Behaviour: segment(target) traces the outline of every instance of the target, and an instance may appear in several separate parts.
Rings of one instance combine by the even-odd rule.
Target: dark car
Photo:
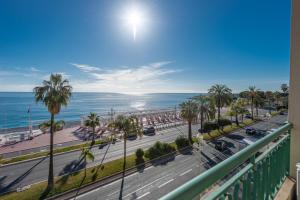
[[[285,115],[285,112],[284,111],[280,111],[279,115],[280,114],[281,115]]]
[[[249,118],[248,119],[252,118],[251,114],[249,113],[248,112],[245,116],[245,118]]]
[[[252,135],[256,134],[256,130],[253,128],[247,128],[246,130],[246,134],[251,135]]]
[[[153,127],[147,127],[149,128],[144,128],[144,132],[143,130],[144,134],[145,135],[155,135],[155,128]]]
[[[219,140],[220,141],[216,141],[215,144],[215,149],[220,150],[218,151],[223,151],[227,149],[227,143],[225,141]]]

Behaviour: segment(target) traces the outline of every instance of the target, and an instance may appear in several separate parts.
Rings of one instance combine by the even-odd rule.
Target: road
[[[197,176],[201,173],[240,150],[248,145],[249,140],[253,142],[261,138],[253,136],[248,136],[243,129],[241,129],[219,139],[227,141],[228,145],[228,149],[224,152],[221,152],[215,149],[212,143],[205,144],[201,151],[194,150],[191,155],[180,155],[175,158],[175,160],[163,165],[155,166],[145,169],[142,173],[138,172],[129,176],[125,177],[123,190],[122,199],[157,199],[170,192],[179,186]],[[119,197],[121,186],[121,179],[112,183],[96,189],[77,197],[78,200],[85,200],[118,199]],[[257,129],[265,130],[279,127],[282,123],[286,121],[287,115],[283,116],[279,115],[274,117],[268,121],[260,122],[252,126]]]
[[[0,167],[0,174],[5,177],[0,179],[0,192],[11,190],[44,180],[46,180],[48,173],[48,158],[43,158],[35,160],[21,163],[13,165]],[[147,149],[157,141],[166,142],[173,142],[179,134],[184,134],[187,130],[187,126],[185,125],[179,127],[166,129],[161,131],[158,131],[156,135],[152,136],[143,136],[140,140],[139,138],[135,140],[127,142],[127,154],[133,154],[138,148],[142,148]],[[84,167],[82,165],[78,166],[77,163],[79,162],[80,158],[81,151],[72,152],[54,156],[54,172],[56,176],[72,172]],[[123,141],[122,141],[100,149],[98,147],[92,148],[95,158],[94,162],[88,162],[87,167],[97,165],[103,161],[106,162],[123,156]],[[199,128],[199,125],[193,125],[193,132],[196,133]]]

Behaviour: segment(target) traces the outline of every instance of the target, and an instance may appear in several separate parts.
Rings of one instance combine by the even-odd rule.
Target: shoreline
[[[144,115],[155,114],[163,112],[168,112],[175,111],[175,106],[174,108],[166,107],[167,108],[157,109],[139,110],[133,111],[119,112],[115,111],[114,116],[121,115],[119,114],[128,115]],[[21,127],[4,128],[0,128],[0,135],[3,135],[15,133],[29,131],[29,127],[28,126],[24,127],[25,126]],[[79,120],[77,121],[65,121],[66,123],[64,127],[65,128],[71,128],[75,127],[80,126],[81,121]],[[109,120],[110,116],[106,113],[107,114],[99,114],[99,116],[105,120]],[[33,127],[32,125],[32,130],[39,130],[39,129],[38,125],[34,125]],[[177,112],[181,109],[177,108]]]

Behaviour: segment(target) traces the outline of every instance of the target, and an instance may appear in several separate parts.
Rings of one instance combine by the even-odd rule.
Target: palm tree
[[[52,190],[54,185],[53,162],[53,150],[54,128],[54,116],[60,112],[62,106],[66,106],[69,102],[71,96],[72,88],[69,84],[69,82],[66,78],[64,81],[61,74],[51,74],[49,80],[44,80],[42,86],[35,87],[33,90],[35,94],[35,98],[36,102],[42,102],[46,106],[48,110],[51,115],[50,126],[50,147],[49,168],[48,183],[46,191]]]
[[[65,125],[65,121],[63,120],[57,120],[59,121],[54,121],[53,124],[53,132],[56,132],[62,130]],[[43,123],[39,125],[39,129],[40,129],[44,132],[51,127],[51,120],[44,122]]]
[[[281,89],[285,95],[286,97],[287,95],[285,94],[288,94],[289,86],[286,84],[282,84],[281,87]]]
[[[240,112],[240,110],[241,108],[239,103],[238,100],[236,100],[232,102],[230,108],[230,110],[235,117],[235,122],[238,127],[239,125],[238,116]]]
[[[259,89],[255,89],[257,88],[254,86],[250,86],[247,92],[248,92],[248,97],[251,101],[251,117],[253,121],[254,117],[254,107],[255,101],[257,102],[259,102],[255,100],[258,99],[258,93]]]
[[[277,91],[274,92],[274,96],[276,103],[277,107],[279,105],[279,101],[281,101],[282,97],[281,93]]]
[[[97,126],[100,126],[100,118],[96,113],[92,113],[92,111],[88,116],[87,120],[85,120],[85,126],[91,127],[92,129],[92,139],[91,146],[93,146],[95,142],[95,130]]]
[[[215,101],[215,103],[218,109],[218,125],[220,122],[221,115],[220,112],[221,108],[227,105],[229,105],[232,99],[232,93],[231,89],[230,89],[225,85],[215,84],[217,85],[213,85],[208,91],[209,93]]]
[[[266,91],[265,94],[267,102],[268,101],[269,112],[271,115],[271,105],[274,101],[274,95],[272,91]]]
[[[233,117],[235,116],[235,112],[234,111],[233,112],[231,108],[227,113],[227,116],[229,116],[231,121],[233,121]]]
[[[181,112],[181,117],[187,121],[188,123],[188,138],[191,144],[192,144],[192,131],[191,129],[192,121],[196,119],[198,114],[198,107],[197,103],[191,100],[189,100],[180,104]]]
[[[133,132],[141,136],[142,132],[143,131],[139,130],[140,128],[138,124],[138,120],[134,117],[132,116],[128,116],[120,115],[116,117],[116,119],[108,126],[111,128],[116,129],[122,132],[123,132],[124,148],[124,153],[123,170],[125,170],[126,164],[126,146],[127,136],[131,133]]]
[[[114,121],[109,124],[109,127],[114,129],[118,129],[118,130],[123,132],[124,148],[123,168],[123,174],[122,179],[120,192],[119,197],[119,199],[122,199],[123,190],[125,173],[126,165],[126,143],[128,134],[132,133],[133,132],[139,135],[140,137],[142,134],[142,130],[140,130],[140,128],[138,124],[138,120],[136,117],[132,116],[130,116],[118,115]]]
[[[209,105],[208,118],[210,120],[214,120],[215,118],[216,110],[216,106],[214,98],[210,97],[208,97],[209,101]]]
[[[94,160],[94,156],[92,152],[89,148],[82,148],[81,155],[84,159],[85,165],[85,177],[86,175],[86,168],[87,160],[95,161]]]
[[[203,129],[204,116],[209,114],[209,98],[206,96],[201,95],[199,96],[198,96],[192,98],[196,100],[195,101],[199,104],[200,118],[201,127],[201,131],[202,133]]]

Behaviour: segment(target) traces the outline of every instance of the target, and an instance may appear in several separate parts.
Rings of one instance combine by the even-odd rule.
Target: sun
[[[145,18],[144,14],[140,8],[136,7],[130,7],[132,8],[128,9],[125,15],[125,17],[126,25],[130,28],[131,32],[132,30],[133,40],[136,40],[138,30],[142,28],[143,28],[144,22],[145,22]]]

